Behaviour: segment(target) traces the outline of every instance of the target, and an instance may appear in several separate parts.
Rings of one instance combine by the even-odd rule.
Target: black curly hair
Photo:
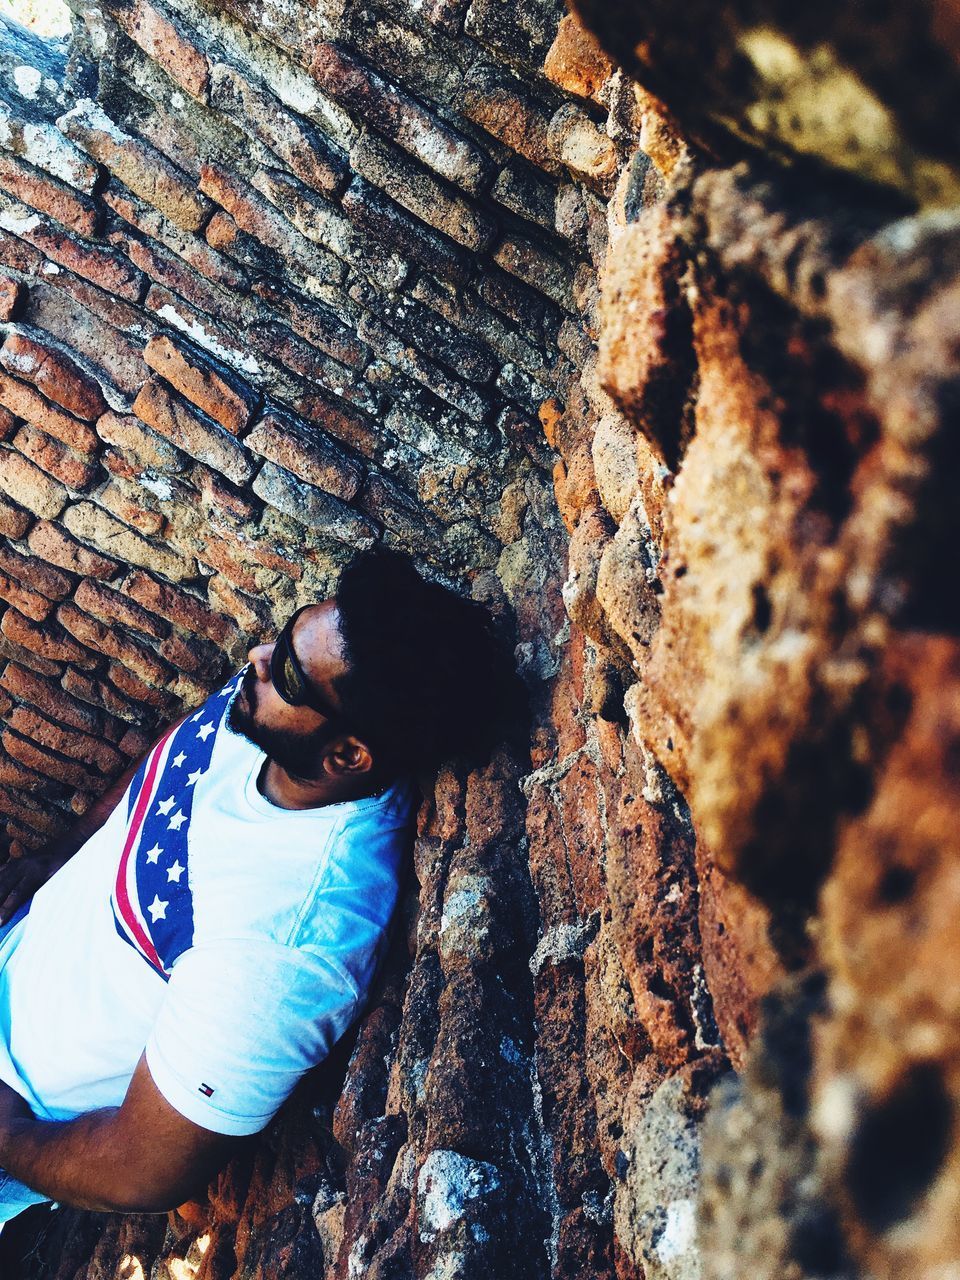
[[[525,695],[512,661],[496,636],[487,609],[421,577],[409,560],[395,552],[378,548],[358,554],[342,572],[335,595],[348,670],[335,684],[347,720],[364,736],[385,770],[417,772],[433,768],[454,757],[472,765],[480,765],[523,715]]]

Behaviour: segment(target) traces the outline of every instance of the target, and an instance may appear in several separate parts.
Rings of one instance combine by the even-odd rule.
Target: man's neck
[[[290,810],[310,809],[380,794],[386,788],[387,782],[366,776],[361,780],[348,779],[326,775],[316,780],[298,778],[288,773],[272,759],[268,759],[261,771],[257,783],[258,789],[264,797],[277,807]]]

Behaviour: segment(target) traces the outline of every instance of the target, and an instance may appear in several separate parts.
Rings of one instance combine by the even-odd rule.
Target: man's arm
[[[54,1199],[79,1208],[123,1212],[164,1212],[199,1194],[241,1140],[206,1130],[185,1118],[171,1106],[155,1086],[144,1057],[140,1059],[121,1107],[95,1111],[68,1122],[37,1121],[17,1094],[0,1084],[0,1168],[31,1188]]]
[[[11,859],[0,868],[0,925],[5,924],[16,911],[104,825],[120,801],[143,760],[159,742],[159,737],[144,754],[134,761],[114,783],[78,818],[69,831],[38,851],[22,858]],[[162,734],[161,738],[178,727],[192,712],[188,711]]]

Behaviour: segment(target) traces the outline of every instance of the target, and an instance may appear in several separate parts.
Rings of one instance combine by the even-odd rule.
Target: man
[[[361,1008],[393,909],[415,804],[408,776],[453,754],[482,755],[494,745],[515,686],[480,608],[422,579],[402,557],[379,550],[359,556],[343,572],[335,598],[295,613],[276,642],[251,649],[248,667],[162,737],[135,771],[96,806],[72,839],[46,854],[0,869],[0,922],[9,922],[0,944],[0,1170],[0,1223],[41,1199],[101,1210],[166,1211],[199,1191],[242,1136],[258,1132],[270,1120],[303,1073],[321,1060]]]

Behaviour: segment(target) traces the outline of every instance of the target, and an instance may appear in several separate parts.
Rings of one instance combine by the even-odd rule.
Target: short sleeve
[[[357,987],[338,965],[314,953],[264,940],[229,939],[198,946],[184,953],[173,969],[162,1006],[146,1045],[146,1060],[155,1085],[170,1104],[190,1121],[215,1132],[238,1136],[256,1133],[268,1123],[304,1073],[323,1059],[350,1022],[358,1003]]]

